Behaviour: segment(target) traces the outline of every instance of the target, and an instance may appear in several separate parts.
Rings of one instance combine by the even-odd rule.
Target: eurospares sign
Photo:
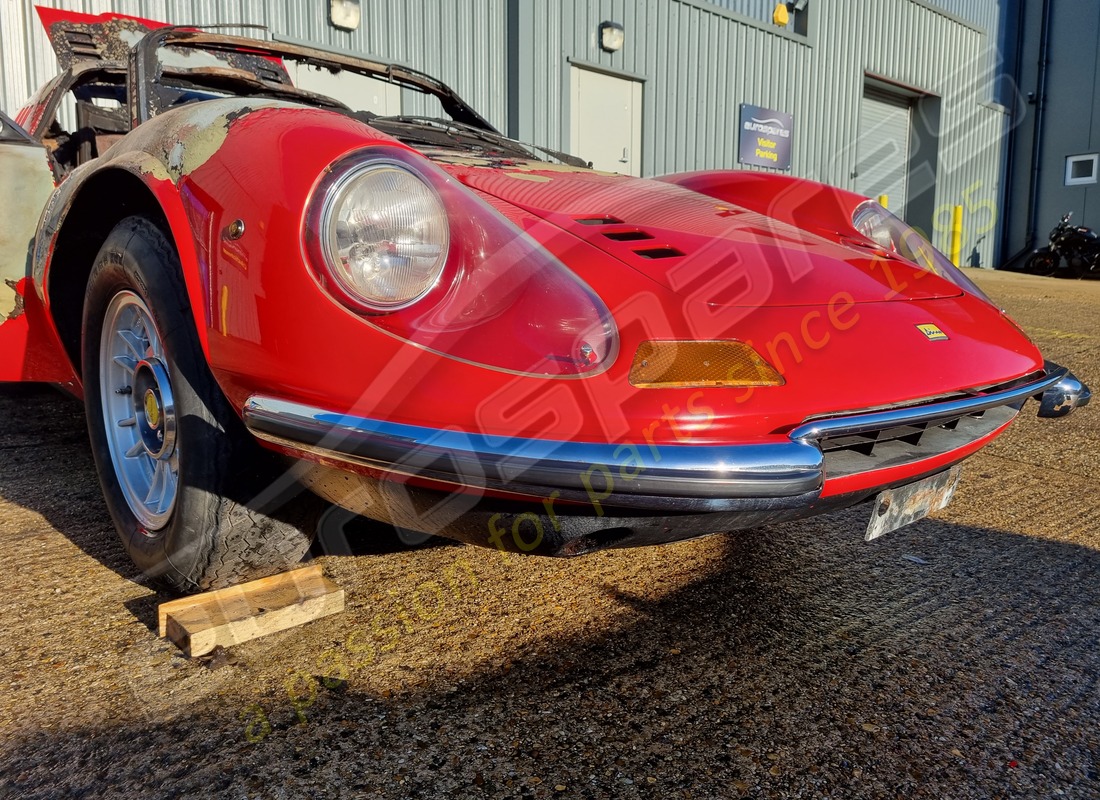
[[[740,133],[738,163],[762,166],[782,170],[789,170],[791,166],[791,157],[793,122],[792,115],[774,110],[747,104],[740,104]]]

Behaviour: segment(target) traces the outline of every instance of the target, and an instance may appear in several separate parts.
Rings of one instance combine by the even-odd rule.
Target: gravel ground
[[[348,590],[346,613],[239,646],[211,661],[188,661],[155,633],[157,593],[141,581],[116,541],[94,477],[80,405],[48,388],[0,387],[0,681],[0,792],[7,796],[424,797],[1100,797],[1100,587],[1100,407],[1054,422],[1035,419],[1033,405],[1001,440],[966,463],[961,490],[949,509],[869,545],[862,540],[866,509],[741,534],[564,561],[512,557],[447,543],[411,548],[363,524],[352,556],[319,556],[327,574]],[[981,272],[977,278],[1033,335],[1048,354],[1100,388],[1100,284]]]

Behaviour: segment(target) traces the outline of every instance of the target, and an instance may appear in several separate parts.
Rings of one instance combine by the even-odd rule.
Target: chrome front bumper
[[[945,401],[880,411],[811,420],[772,443],[735,445],[627,445],[496,437],[361,418],[267,397],[253,396],[244,407],[244,423],[259,439],[318,455],[322,460],[374,468],[388,474],[416,477],[473,490],[492,490],[527,499],[553,498],[638,512],[696,513],[734,511],[762,502],[769,507],[792,508],[814,502],[823,486],[827,466],[822,444],[870,434],[948,423],[966,416],[982,416],[987,409],[1004,409],[1006,423],[1029,397],[1042,397],[1040,416],[1060,416],[1089,401],[1089,390],[1063,368],[1050,364],[1044,377],[1007,389]]]
[[[1087,406],[1091,398],[1091,390],[1068,371],[1051,362],[1047,362],[1045,370],[1049,373],[1055,373],[1061,371],[1062,377],[1055,383],[1047,388],[1041,396],[1038,416],[1046,418],[1057,418],[1067,415],[1077,408]]]

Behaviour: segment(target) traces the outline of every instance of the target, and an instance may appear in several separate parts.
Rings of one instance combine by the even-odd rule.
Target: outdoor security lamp
[[[600,47],[605,51],[610,52],[614,52],[618,51],[622,48],[625,41],[625,35],[623,26],[619,23],[608,21],[603,21],[599,27],[599,35]]]
[[[360,23],[360,0],[330,0],[330,20],[333,26],[340,29],[350,31],[357,29]]]
[[[810,0],[780,0],[776,5],[774,10],[772,19],[774,24],[781,27],[786,27],[790,21],[790,14],[805,11],[807,5]]]

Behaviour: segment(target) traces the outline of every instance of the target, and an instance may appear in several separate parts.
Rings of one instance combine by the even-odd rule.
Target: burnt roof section
[[[223,54],[222,58],[232,66],[251,71],[259,80],[282,84],[290,84],[280,59],[289,58],[332,70],[347,69],[386,80],[412,90],[435,96],[453,121],[496,134],[496,129],[448,86],[425,73],[400,65],[336,54],[316,48],[227,35],[193,27],[173,26],[147,19],[112,13],[93,15],[42,7],[36,7],[62,69],[78,68],[97,63],[127,64],[134,49],[138,49],[138,94],[145,95],[132,120],[135,124],[155,112],[150,82],[156,82],[161,76],[160,50],[205,49]]]
[[[138,74],[154,82],[161,74],[160,52],[166,50],[202,49],[212,53],[229,54],[232,59],[258,59],[269,65],[280,64],[284,58],[314,65],[331,70],[345,69],[390,81],[403,87],[437,97],[444,111],[455,121],[482,130],[497,133],[496,129],[447,85],[425,73],[404,66],[350,56],[344,56],[315,48],[221,34],[191,27],[165,27],[142,39],[138,47]]]
[[[117,14],[90,15],[38,6],[37,10],[62,70],[88,63],[99,62],[126,63],[130,50],[149,32],[164,26],[161,22]]]

